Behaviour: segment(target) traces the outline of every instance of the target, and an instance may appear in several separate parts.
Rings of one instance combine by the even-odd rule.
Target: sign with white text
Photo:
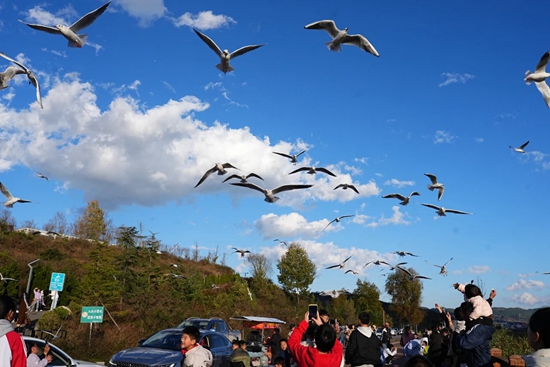
[[[86,306],[82,308],[80,323],[102,323],[103,321],[104,307],[102,306]]]

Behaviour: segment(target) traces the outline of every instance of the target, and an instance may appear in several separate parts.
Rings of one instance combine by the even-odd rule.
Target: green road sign
[[[86,306],[82,308],[81,317],[81,323],[102,323],[103,321],[104,307],[100,306]]]

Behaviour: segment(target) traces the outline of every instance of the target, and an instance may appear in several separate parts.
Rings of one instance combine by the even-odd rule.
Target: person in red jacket
[[[5,295],[0,297],[0,366],[5,367],[27,367],[27,353],[24,341],[21,336],[12,328],[12,321],[14,320],[16,311],[16,305],[13,299]]]
[[[314,337],[316,347],[309,346],[307,347],[300,344],[303,335],[309,325],[309,311],[307,311],[304,318],[293,332],[288,341],[289,348],[294,360],[298,367],[332,367],[341,365],[343,356],[343,349],[342,345],[338,340],[333,327],[328,324],[324,324],[318,314],[312,320],[317,326]]]

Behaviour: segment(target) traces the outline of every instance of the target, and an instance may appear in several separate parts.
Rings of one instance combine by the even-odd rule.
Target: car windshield
[[[194,326],[198,328],[200,330],[206,330],[207,326],[208,328],[209,321],[207,320],[202,320],[199,319],[195,320],[186,320],[178,326],[181,328],[184,328],[188,326]]]
[[[181,350],[181,343],[182,331],[165,330],[157,333],[150,337],[141,344],[142,347],[156,348],[172,350],[177,351]]]

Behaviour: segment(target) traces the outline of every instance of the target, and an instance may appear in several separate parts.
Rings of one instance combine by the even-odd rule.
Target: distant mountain
[[[521,322],[528,323],[530,316],[538,309],[531,309],[513,308],[493,307],[493,315],[495,321],[506,322]]]

